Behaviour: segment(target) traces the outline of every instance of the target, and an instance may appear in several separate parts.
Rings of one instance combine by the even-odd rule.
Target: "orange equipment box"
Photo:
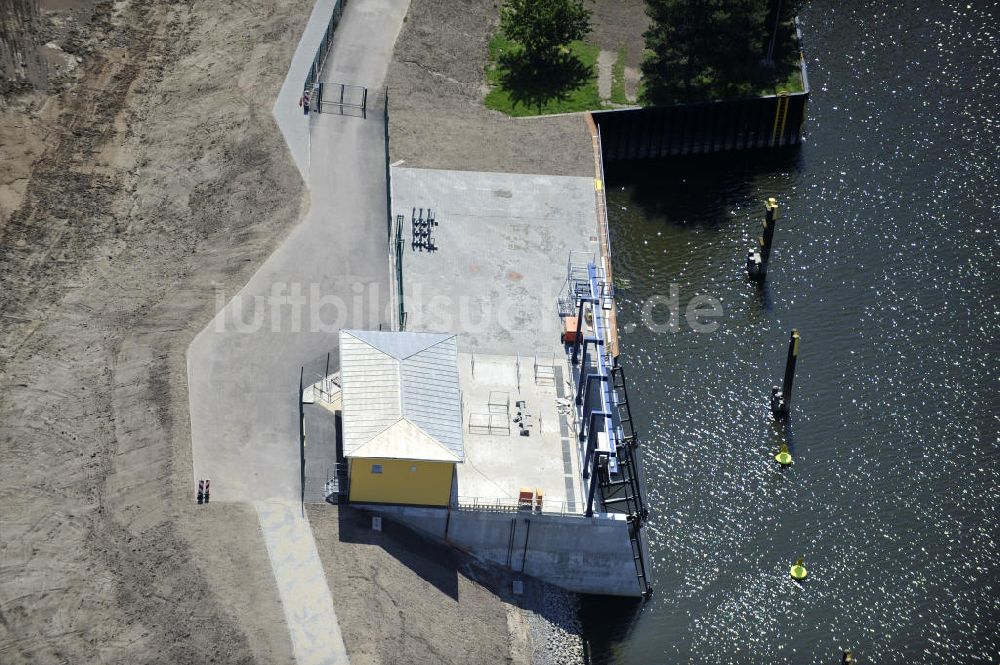
[[[531,510],[533,506],[533,494],[531,489],[522,487],[520,490],[518,504],[519,509],[524,509]]]
[[[579,320],[577,316],[562,316],[563,324],[562,342],[565,344],[571,344],[575,343],[579,324]]]

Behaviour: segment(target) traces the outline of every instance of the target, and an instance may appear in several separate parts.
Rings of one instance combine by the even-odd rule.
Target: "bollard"
[[[208,504],[210,500],[210,480],[206,478],[204,488],[204,504]]]
[[[198,481],[197,498],[197,502],[200,506],[204,501],[204,483],[203,479]]]
[[[772,248],[775,226],[778,215],[778,205],[775,198],[771,197],[765,202],[765,219],[762,223],[762,233],[757,240],[757,247],[748,251],[746,268],[749,279],[756,281],[763,281],[766,277],[767,267]]]
[[[756,281],[762,280],[763,272],[763,267],[762,258],[760,252],[754,249],[750,249],[747,254],[746,265],[747,274],[750,279]]]
[[[795,370],[799,347],[799,332],[794,328],[791,332],[783,383],[781,387],[772,386],[771,409],[776,420],[788,417]]]
[[[765,207],[765,220],[762,225],[763,234],[758,241],[761,247],[762,260],[765,274],[772,248],[775,226],[778,216],[778,205],[776,199],[772,197],[767,200]]]

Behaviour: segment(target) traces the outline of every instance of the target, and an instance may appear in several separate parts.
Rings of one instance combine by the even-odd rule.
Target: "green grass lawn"
[[[573,42],[561,54],[559,62],[541,67],[532,64],[519,57],[523,53],[520,45],[508,39],[499,30],[489,42],[489,58],[485,72],[489,90],[485,98],[485,107],[516,117],[599,110],[610,108],[603,104],[598,91],[597,68],[598,46],[581,41]],[[728,94],[718,95],[713,80],[696,81],[703,94],[690,101],[704,101],[721,97],[729,98],[801,92],[803,88],[800,68],[795,66],[784,80],[766,84],[747,82],[730,88]],[[626,48],[620,46],[612,69],[611,104],[628,106],[625,83]],[[645,80],[640,82],[638,98],[644,99]]]
[[[490,88],[485,100],[486,107],[513,116],[527,116],[603,109],[598,90],[596,65],[599,47],[579,41],[571,43],[563,54],[561,63],[539,70],[519,60],[522,48],[499,32],[489,42],[489,61],[486,67],[486,78]]]
[[[797,93],[805,91],[802,79],[801,68],[796,66],[791,72],[787,79],[777,84],[774,88],[762,92],[762,94]]]
[[[786,77],[779,81],[766,83],[749,81],[730,86],[726,92],[720,92],[719,87],[715,79],[705,76],[696,78],[694,82],[696,91],[693,98],[687,99],[679,96],[671,103],[692,103],[725,99],[736,99],[778,94],[803,92],[804,89],[800,67],[795,66]],[[639,100],[644,100],[645,80],[640,82]]]
[[[616,60],[612,69],[612,81],[610,98],[612,103],[626,105],[628,102],[625,85],[625,72],[626,50],[624,46],[620,46],[617,52]]]

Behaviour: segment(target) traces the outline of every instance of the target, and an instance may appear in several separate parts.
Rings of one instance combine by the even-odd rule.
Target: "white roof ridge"
[[[414,422],[406,418],[400,418],[345,456],[352,458],[373,458],[400,459],[449,462],[459,462],[463,460],[446,446],[437,440]],[[388,440],[379,442],[383,445],[372,450],[365,450],[393,429],[398,429],[402,424],[413,429],[421,436],[419,440],[409,439],[401,446],[399,441]],[[411,448],[408,452],[404,446],[416,444],[424,448],[424,452],[415,454]],[[438,452],[428,454],[428,448]]]
[[[397,424],[398,424],[400,420],[408,420],[401,414],[398,418],[373,434],[365,439],[363,443],[357,448],[359,448],[365,445],[369,442]]]
[[[450,340],[451,338],[457,336],[453,333],[425,333],[423,334],[441,335],[442,337],[436,341],[421,349],[413,352],[406,356],[399,359],[400,363],[408,359],[425,352],[433,348]]]
[[[387,456],[404,453],[403,440],[408,436],[415,440],[409,451],[415,455],[422,452],[432,459],[462,461],[465,457],[462,428],[461,391],[457,360],[457,335],[450,332],[411,332],[342,330],[341,366],[344,420],[344,448],[348,457],[359,453],[373,440],[383,436],[382,442],[370,447],[369,451],[380,450]],[[407,421],[407,429],[385,434],[393,427],[398,427],[401,420]]]
[[[427,431],[427,430],[411,419],[403,415],[400,419],[411,425],[423,434],[436,445],[457,459],[459,459],[455,453],[443,443]]]
[[[363,343],[372,349],[399,362],[403,361],[456,337],[456,333],[450,332],[416,331],[396,331],[374,330],[349,330],[345,329],[341,331],[347,334],[356,340]],[[420,348],[409,352],[405,355],[398,355],[376,345],[376,343],[366,338],[369,334],[389,337],[401,333],[407,335],[409,339],[429,337],[434,340]]]

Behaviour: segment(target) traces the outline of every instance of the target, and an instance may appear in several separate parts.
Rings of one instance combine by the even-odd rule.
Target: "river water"
[[[998,338],[1000,331],[998,224],[1000,220],[1000,10],[994,3],[971,2],[811,2],[801,15],[812,91],[805,145],[777,156],[747,153],[627,167],[608,165],[607,181],[624,362],[644,454],[655,593],[642,607],[602,600],[589,603],[584,614],[595,663],[839,663],[840,648],[853,648],[862,663],[1000,663],[1000,515]],[[767,284],[762,291],[744,280],[744,261],[770,195],[782,205]],[[789,331],[795,326],[802,339],[789,426],[776,427],[768,410],[769,388],[781,379]],[[679,287],[682,331],[654,333],[643,325],[642,305],[655,295],[668,296],[671,283]],[[683,306],[699,293],[718,298],[724,312],[714,333],[694,333],[683,319]],[[796,463],[782,472],[772,460],[782,441],[788,441]],[[789,580],[788,567],[801,555],[811,576],[801,585]]]

